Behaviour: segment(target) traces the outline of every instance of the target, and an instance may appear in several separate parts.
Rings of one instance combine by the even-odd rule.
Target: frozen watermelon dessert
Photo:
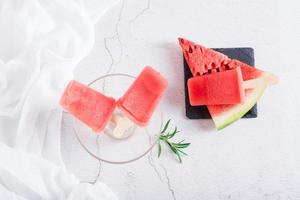
[[[127,117],[140,126],[146,126],[148,123],[153,113],[159,102],[167,87],[167,80],[158,72],[151,67],[146,66],[132,84],[123,96],[119,99],[117,104],[120,110],[122,110],[127,116]]]
[[[95,90],[85,85],[74,80],[72,80],[67,86],[60,100],[60,104],[66,111],[70,113],[82,122],[88,126],[95,132],[99,132],[104,129],[106,125],[111,118],[116,105],[116,102],[114,98],[106,96]]]
[[[196,76],[188,80],[188,90],[190,102],[191,106],[206,105],[212,105],[233,104],[244,103],[245,93],[242,75],[240,67],[236,68],[231,70],[224,71],[219,73],[215,73],[202,76]],[[223,89],[226,88],[226,90]]]
[[[234,104],[226,105],[207,105],[210,114],[218,130],[219,130],[238,120],[253,107],[263,94],[268,85],[274,84],[278,82],[278,78],[274,75],[268,72],[257,69],[242,62],[231,58],[221,53],[205,47],[183,38],[179,38],[179,43],[183,51],[184,56],[187,63],[194,77],[203,76],[207,76],[215,73],[219,73],[230,70],[235,69],[239,67],[241,70],[244,83],[247,82],[245,89],[245,95],[244,102]],[[226,87],[222,87],[223,83],[221,86],[224,91],[221,92],[225,94],[227,90],[231,90]],[[238,98],[239,93],[236,93],[236,98]],[[196,93],[198,91],[193,91]],[[221,101],[223,99],[218,99]],[[226,85],[224,82],[224,86]],[[221,98],[220,96],[217,98]]]

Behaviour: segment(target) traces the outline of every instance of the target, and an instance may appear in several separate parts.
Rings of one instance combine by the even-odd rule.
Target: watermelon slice
[[[263,94],[268,85],[278,83],[278,78],[274,75],[255,68],[237,60],[228,58],[226,55],[204,47],[188,40],[179,37],[179,42],[191,71],[194,76],[217,72],[236,68],[237,67],[241,67],[242,75],[244,81],[251,80],[255,80],[254,84],[252,89],[247,89],[245,92],[245,99],[244,103],[240,104],[230,105],[211,105],[207,106],[210,114],[218,130],[222,129],[241,118],[244,115],[253,107]]]
[[[264,92],[268,85],[272,85],[277,83],[279,79],[274,75],[270,73],[259,70],[245,64],[244,65],[240,65],[242,70],[243,80],[253,80],[255,84],[252,89],[247,89],[245,92],[245,100],[243,104],[229,105],[219,105],[207,106],[210,114],[215,124],[217,129],[220,130],[231,124],[239,119],[249,111],[262,96]]]
[[[263,71],[248,65],[237,60],[231,59],[228,63],[230,69],[240,66],[241,68],[243,79],[244,81],[251,80],[258,80],[252,89],[247,89],[245,92],[245,101],[243,104],[229,105],[219,105],[207,106],[210,114],[218,130],[222,129],[241,118],[244,115],[251,109],[262,96],[264,92],[268,85],[276,84],[278,82],[278,78],[274,75],[268,72]]]
[[[178,38],[179,42],[180,45],[183,51],[183,53],[188,64],[193,75],[194,76],[204,75],[204,74],[217,72],[226,70],[226,69],[228,58],[227,56],[221,53],[212,50],[188,40],[182,38]]]

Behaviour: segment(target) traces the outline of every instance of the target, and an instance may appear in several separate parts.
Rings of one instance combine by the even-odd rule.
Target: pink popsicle
[[[188,88],[190,103],[192,106],[207,105],[235,104],[242,103],[245,97],[245,91],[244,91],[242,75],[240,67],[234,68],[236,69],[216,73],[202,76],[193,77],[188,80]]]
[[[114,110],[116,105],[116,101],[112,98],[104,95],[97,91],[90,88],[89,87],[74,80],[72,80],[68,85],[65,90],[61,98],[60,103],[63,108],[91,128],[95,132],[100,132],[105,126],[110,119]]]
[[[118,107],[132,120],[137,124],[141,126],[146,126],[150,119],[155,109],[167,87],[167,82],[165,78],[161,74],[150,67],[146,66],[137,78],[126,92],[124,96],[119,99],[118,103]]]

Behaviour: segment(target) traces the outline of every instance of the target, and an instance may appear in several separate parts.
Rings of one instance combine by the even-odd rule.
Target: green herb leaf
[[[165,133],[165,132],[167,129],[171,120],[170,118],[165,125],[162,131],[161,130],[161,134]]]
[[[177,131],[177,127],[176,126],[174,131],[172,131],[174,132],[168,135],[168,139],[170,139],[174,137],[175,135],[176,134],[180,131]]]
[[[160,157],[162,149],[161,150],[161,145],[162,144],[158,143],[158,159]]]
[[[179,149],[177,151],[184,155],[188,155],[187,154]]]
[[[186,148],[191,144],[189,143],[175,143],[174,146],[176,146],[178,148]]]
[[[189,143],[184,143],[185,140],[181,140],[180,142],[171,142],[170,139],[172,139],[176,134],[180,132],[180,131],[177,130],[177,126],[173,131],[174,132],[167,132],[168,126],[169,128],[170,122],[171,120],[169,119],[165,125],[163,129],[159,138],[159,140],[164,142],[168,145],[171,150],[176,156],[179,162],[182,163],[182,159],[181,156],[183,155],[187,155],[182,149],[186,148],[191,144]],[[160,156],[162,151],[162,147],[160,142],[158,142],[158,159]]]

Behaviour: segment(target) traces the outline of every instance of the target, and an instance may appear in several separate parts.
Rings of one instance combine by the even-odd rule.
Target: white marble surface
[[[86,83],[107,72],[125,72],[135,75],[146,65],[156,66],[169,80],[169,86],[164,103],[165,112],[181,130],[180,137],[184,138],[192,143],[182,164],[178,164],[171,153],[164,151],[161,158],[157,160],[155,152],[134,163],[123,165],[113,165],[101,163],[99,180],[110,186],[121,199],[156,199],[160,200],[171,199],[243,199],[248,200],[257,199],[300,199],[300,95],[299,91],[300,81],[299,55],[300,49],[300,2],[289,0],[285,1],[275,0],[254,1],[222,0],[206,1],[192,0],[187,1],[177,0],[124,0],[108,12],[97,24],[95,47],[88,57],[84,59],[75,71],[75,78]],[[210,47],[240,47],[249,46],[255,49],[256,66],[281,76],[281,83],[268,89],[259,104],[259,115],[257,119],[242,120],[220,132],[215,131],[211,120],[188,120],[184,115],[182,56],[176,38],[181,35]],[[82,181],[93,181],[99,172],[99,163],[80,148],[73,134],[68,120],[63,120],[63,154],[68,168],[80,177]]]

